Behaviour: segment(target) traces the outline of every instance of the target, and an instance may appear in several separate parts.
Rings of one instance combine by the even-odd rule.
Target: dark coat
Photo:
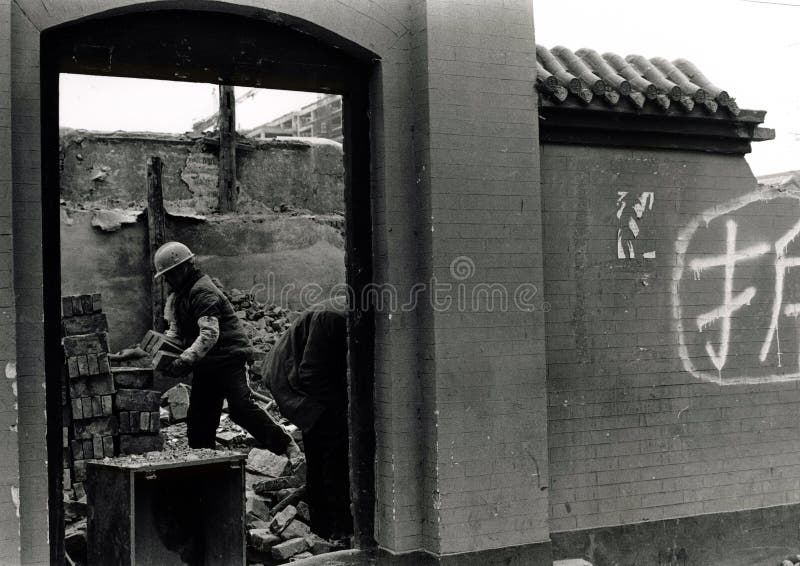
[[[329,300],[314,306],[302,313],[277,343],[264,363],[262,372],[283,415],[307,433],[325,412],[330,416],[344,417],[347,409],[347,343],[346,306],[338,300]]]
[[[220,333],[216,345],[196,364],[204,368],[209,368],[253,360],[254,350],[231,304],[222,292],[215,286],[210,277],[196,269],[187,279],[179,289],[175,291],[175,313],[181,336],[188,347],[199,335],[198,320],[204,316],[212,316],[218,319]]]

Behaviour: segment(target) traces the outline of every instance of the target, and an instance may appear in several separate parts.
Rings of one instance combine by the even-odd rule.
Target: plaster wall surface
[[[108,134],[72,131],[62,136],[61,196],[70,201],[102,201],[124,206],[131,201],[146,201],[146,163],[149,156],[159,156],[163,161],[162,182],[165,200],[191,207],[201,214],[217,209],[217,188],[218,152],[216,146],[182,136],[126,133]],[[246,207],[250,203],[259,203],[270,209],[283,204],[317,213],[343,211],[343,170],[341,145],[331,142],[293,140],[256,142],[237,151],[237,176],[240,187],[240,207]]]
[[[314,283],[326,298],[333,286],[344,282],[344,253],[342,237],[337,229],[308,218],[279,215],[211,219],[204,222],[168,217],[166,230],[169,236],[187,244],[198,255],[198,265],[211,276],[219,278],[225,287],[253,293],[257,300],[299,309],[314,298],[302,294],[304,288],[308,293]],[[62,249],[62,293],[66,295],[101,292],[109,324],[110,347],[115,350],[137,343],[151,325],[150,308],[150,260],[148,256],[147,227],[142,217],[112,233],[105,232],[91,225],[94,212],[62,207],[61,239]]]
[[[551,531],[559,532],[799,503],[800,472],[797,434],[800,389],[795,308],[800,288],[792,259],[799,254],[795,240],[800,214],[796,189],[760,189],[743,157],[693,152],[595,148],[544,144],[542,158],[545,277],[545,299],[553,306],[547,317],[548,409]]]

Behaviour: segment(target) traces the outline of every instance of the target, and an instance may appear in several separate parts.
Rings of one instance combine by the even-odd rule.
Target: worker
[[[283,415],[301,429],[307,466],[306,485],[312,531],[324,538],[346,543],[352,532],[352,516],[350,510],[347,411],[347,350],[346,301],[342,299],[331,299],[310,308],[301,314],[278,341],[263,365],[262,372]]]
[[[294,461],[300,453],[295,441],[254,402],[247,380],[247,363],[253,359],[254,350],[230,302],[209,277],[196,266],[195,256],[186,245],[174,241],[163,244],[154,254],[155,278],[164,277],[171,292],[166,302],[165,317],[170,326],[166,337],[188,346],[164,372],[173,377],[180,377],[192,372],[193,376],[187,419],[187,433],[189,446],[193,448],[215,448],[215,440],[223,405],[223,400],[227,400],[231,419],[250,433],[262,447],[279,454],[286,453]]]

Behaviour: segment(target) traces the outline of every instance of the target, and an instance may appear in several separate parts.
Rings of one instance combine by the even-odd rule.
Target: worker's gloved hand
[[[190,372],[192,367],[190,363],[186,361],[179,357],[176,359],[165,369],[164,373],[169,376],[175,378],[179,378],[184,376]]]

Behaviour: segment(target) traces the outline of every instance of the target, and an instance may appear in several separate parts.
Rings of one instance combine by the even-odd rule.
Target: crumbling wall
[[[125,206],[131,203],[143,203],[146,199],[146,159],[151,156],[160,156],[164,164],[162,179],[164,198],[171,207],[190,208],[199,213],[209,213],[217,208],[217,193],[218,143],[213,137],[205,138],[200,134],[177,135],[123,132],[107,133],[66,130],[61,134],[61,199],[72,202],[100,202],[107,206]],[[272,209],[283,205],[305,209],[315,213],[329,213],[343,210],[343,179],[342,146],[336,142],[314,139],[258,140],[240,139],[237,148],[237,175],[239,180],[241,206],[247,209],[258,208]]]
[[[260,215],[212,217],[202,220],[167,215],[167,237],[185,242],[197,255],[200,266],[212,276],[219,278],[226,287],[254,293],[261,302],[269,301],[295,308],[309,299],[308,289],[327,294],[333,286],[344,281],[344,254],[342,233],[337,223],[308,215],[276,214],[269,213]],[[101,291],[110,328],[110,345],[113,351],[137,342],[150,326],[150,277],[146,224],[142,215],[110,232],[91,225],[103,213],[99,210],[86,210],[64,205],[61,214],[61,245],[62,295]]]

